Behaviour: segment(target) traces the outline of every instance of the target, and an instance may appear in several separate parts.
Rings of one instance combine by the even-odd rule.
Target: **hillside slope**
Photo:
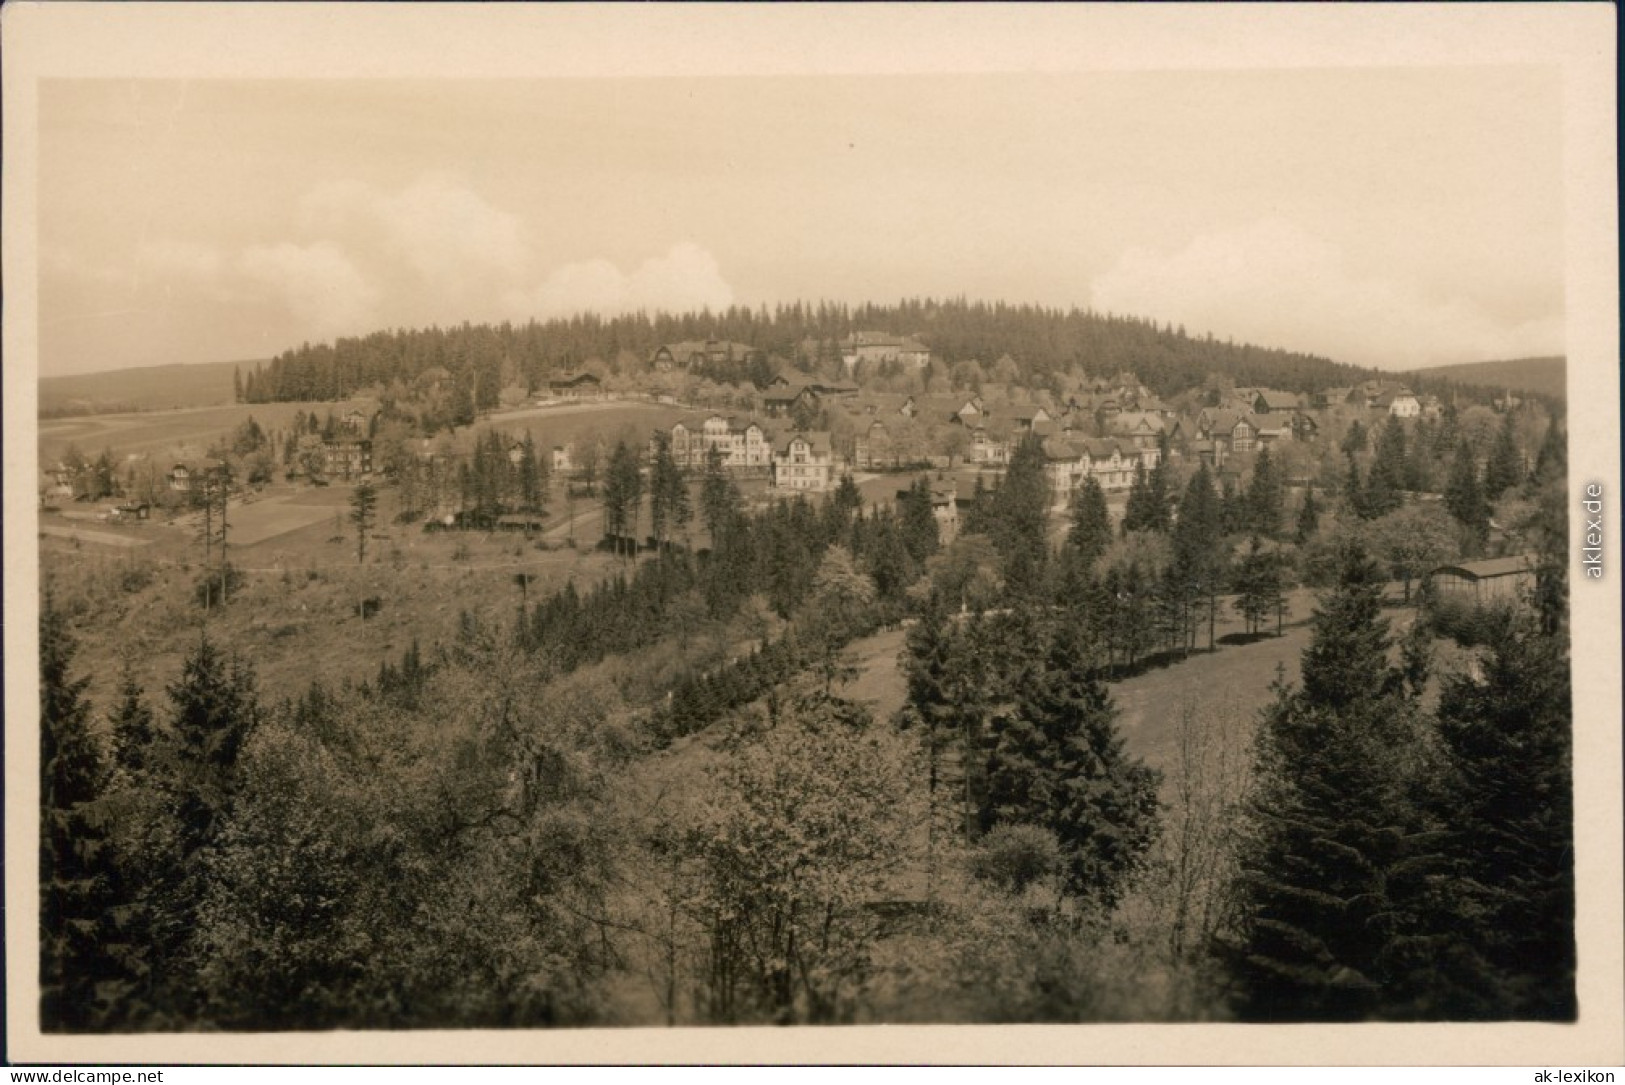
[[[1562,355],[1502,360],[1432,367],[1413,371],[1410,375],[1429,380],[1444,380],[1463,385],[1472,385],[1500,390],[1507,389],[1563,398],[1566,392],[1566,360]]]
[[[42,417],[65,415],[228,405],[234,402],[233,372],[240,367],[246,374],[256,362],[225,362],[163,365],[67,376],[42,377],[39,382],[39,409]]]

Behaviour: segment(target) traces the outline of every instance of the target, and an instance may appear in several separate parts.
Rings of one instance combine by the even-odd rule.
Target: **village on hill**
[[[534,471],[593,484],[614,438],[642,438],[641,463],[646,471],[663,443],[681,470],[701,472],[715,453],[726,471],[778,491],[825,493],[847,476],[934,472],[944,525],[949,531],[971,496],[978,474],[995,480],[1025,437],[1041,442],[1052,505],[1063,509],[1086,478],[1120,499],[1165,460],[1186,470],[1205,463],[1221,486],[1243,487],[1258,453],[1268,448],[1288,487],[1338,492],[1351,454],[1374,453],[1377,435],[1391,418],[1410,435],[1414,463],[1406,489],[1436,493],[1443,483],[1429,467],[1453,455],[1462,420],[1481,460],[1488,457],[1495,416],[1516,417],[1524,399],[1512,393],[1415,392],[1398,380],[1376,378],[1311,391],[1239,386],[1217,375],[1164,398],[1128,372],[1089,377],[1079,368],[1049,379],[1033,379],[1008,352],[986,367],[972,359],[946,372],[920,337],[859,330],[837,340],[835,376],[819,376],[813,359],[830,354],[822,343],[802,343],[797,366],[744,342],[710,339],[661,344],[641,365],[597,361],[528,382],[511,370],[496,402],[477,414],[464,376],[431,366],[409,382],[356,390],[342,412],[299,411],[284,429],[263,427],[249,413],[236,433],[209,448],[176,441],[174,460],[146,449],[117,456],[110,446],[93,459],[76,442],[62,447],[41,478],[42,508],[84,514],[73,503],[95,502],[97,519],[124,522],[192,503],[205,475],[228,462],[235,479],[254,489],[279,480],[312,484],[429,474],[452,479],[473,453],[454,437],[476,420],[505,432],[516,471],[523,456]],[[658,425],[590,429],[560,444],[546,441],[548,407],[665,407]],[[440,484],[435,501],[409,507],[439,521],[467,513],[467,495]],[[1543,417],[1537,406],[1520,421],[1525,446],[1535,447]],[[543,441],[526,450],[522,437],[539,431]]]

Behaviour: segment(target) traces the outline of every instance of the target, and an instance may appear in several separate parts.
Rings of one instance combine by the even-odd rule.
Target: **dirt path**
[[[41,534],[80,541],[123,548],[136,548],[148,545],[154,540],[146,538],[140,538],[87,529],[42,524],[39,529]]]

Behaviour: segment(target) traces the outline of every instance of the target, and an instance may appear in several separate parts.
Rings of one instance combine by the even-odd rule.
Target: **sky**
[[[1554,67],[1484,65],[1142,72],[508,79],[49,79],[39,86],[39,370],[44,376],[169,363],[264,358],[295,345],[384,328],[825,299],[854,302],[957,296],[1143,315],[1201,332],[1391,369],[1564,351],[1562,80]]]

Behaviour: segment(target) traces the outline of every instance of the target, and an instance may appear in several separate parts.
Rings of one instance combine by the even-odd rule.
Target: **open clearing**
[[[108,447],[121,459],[131,454],[186,458],[203,456],[211,445],[230,434],[251,416],[263,430],[288,429],[297,412],[343,415],[352,405],[348,402],[242,404],[230,406],[84,416],[40,421],[38,430],[40,463],[50,465],[61,458],[70,445],[76,445],[83,454],[91,457]]]
[[[295,494],[263,499],[233,507],[229,514],[230,541],[234,546],[248,547],[322,521],[332,522],[334,506],[313,504],[301,499],[302,495]]]
[[[491,428],[519,438],[528,429],[539,449],[546,450],[559,446],[573,446],[578,449],[586,442],[596,439],[607,451],[600,472],[607,463],[607,453],[620,439],[641,449],[657,428],[669,428],[677,419],[695,413],[678,407],[631,400],[614,401],[530,407],[495,413],[480,419],[472,428],[475,434]],[[467,430],[459,430],[459,442],[467,441]]]

